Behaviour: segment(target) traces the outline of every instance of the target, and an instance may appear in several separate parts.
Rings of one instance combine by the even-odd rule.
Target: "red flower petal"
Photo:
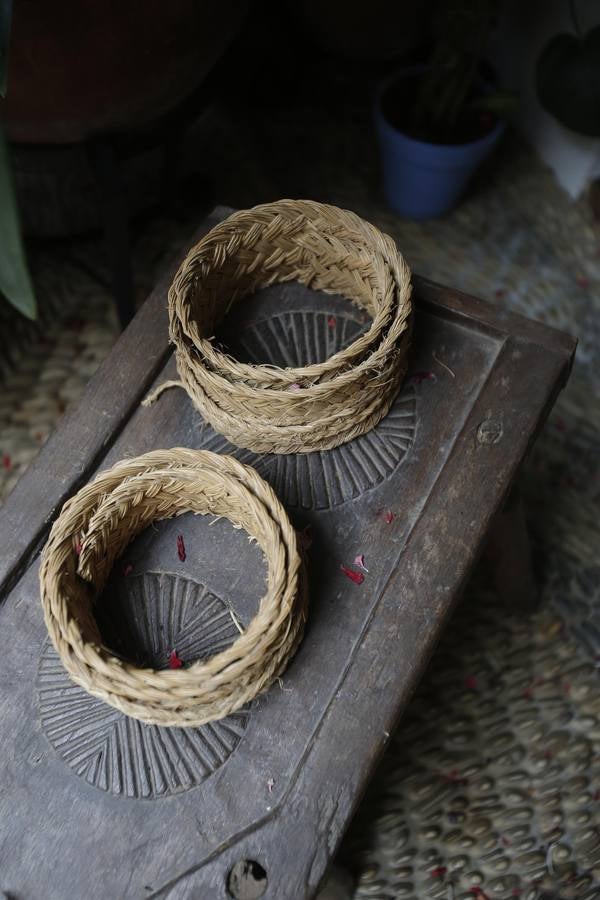
[[[390,509],[383,514],[384,521],[388,524],[394,523],[393,522],[395,518],[395,515]]]
[[[447,773],[440,773],[443,780],[449,783],[453,783],[459,785],[464,786],[469,782],[466,778],[460,775],[459,770],[454,769]]]
[[[341,564],[340,569],[352,582],[358,585],[362,584],[364,581],[364,575],[349,568]]]
[[[432,869],[430,873],[431,877],[443,877],[447,872],[447,868],[444,866],[438,866]]]
[[[2,465],[4,469],[8,470],[12,468],[12,462],[11,457],[9,454],[5,453],[2,458]]]
[[[308,550],[311,546],[313,541],[312,530],[312,525],[308,525],[297,533],[298,542],[302,550]]]
[[[133,571],[133,565],[131,563],[124,565],[123,572],[123,576],[126,577]]]
[[[186,552],[184,540],[183,536],[180,533],[177,537],[177,550],[180,561],[184,562],[186,559]]]
[[[465,686],[470,690],[475,690],[477,687],[477,678],[473,675],[469,675],[465,677]]]
[[[335,328],[336,324],[336,319],[334,316],[330,316],[327,323],[329,328],[331,329]]]
[[[421,384],[422,382],[427,380],[435,382],[437,380],[435,374],[430,371],[417,371],[419,372],[412,373],[409,378],[409,382],[415,384]]]
[[[174,648],[169,655],[169,669],[178,669],[183,667],[183,662],[179,657],[176,650]]]

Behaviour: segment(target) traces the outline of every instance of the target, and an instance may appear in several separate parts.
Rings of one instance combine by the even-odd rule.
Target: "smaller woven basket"
[[[155,451],[117,464],[79,491],[63,508],[54,525],[42,556],[40,576],[42,606],[50,638],[74,682],[126,714],[148,723],[166,726],[198,726],[239,709],[272,683],[283,671],[301,639],[305,621],[306,601],[296,534],[272,489],[252,470],[229,456],[179,448]],[[262,549],[267,565],[267,589],[254,619],[230,647],[210,658],[176,670],[142,669],[120,658],[104,645],[94,618],[93,607],[108,578],[112,565],[133,537],[153,521],[190,512],[227,517],[236,528],[244,528]]]
[[[294,453],[333,448],[370,430],[386,415],[398,391],[406,369],[411,319],[411,273],[391,238],[349,211],[309,201],[283,200],[235,213],[211,230],[186,256],[169,291],[170,332],[181,382],[204,419],[236,445],[258,452]],[[352,343],[321,363],[293,368],[244,364],[221,352],[210,338],[233,303],[273,283],[292,280],[329,293],[339,293],[372,316],[371,326]]]

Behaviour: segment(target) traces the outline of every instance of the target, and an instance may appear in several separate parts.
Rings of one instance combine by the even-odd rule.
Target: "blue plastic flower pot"
[[[382,100],[387,89],[402,76],[397,74],[384,82],[378,90],[375,102],[375,122],[379,140],[383,169],[385,196],[390,207],[404,217],[415,219],[433,218],[442,215],[455,205],[464,191],[470,178],[478,166],[496,145],[505,128],[505,123],[500,121],[482,137],[464,144],[434,144],[412,138],[400,131],[389,122],[382,109]],[[414,69],[406,72],[407,77],[414,75]]]

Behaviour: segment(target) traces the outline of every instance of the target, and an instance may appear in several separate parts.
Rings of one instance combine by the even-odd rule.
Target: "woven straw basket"
[[[309,201],[283,200],[236,213],[218,225],[192,249],[180,267],[169,293],[170,335],[176,347],[177,366],[183,386],[206,421],[235,444],[257,452],[294,453],[333,448],[368,431],[389,411],[405,373],[411,321],[411,279],[409,270],[392,239],[351,212]],[[371,316],[371,327],[350,345],[321,363],[294,368],[244,364],[220,352],[210,338],[233,302],[269,285],[292,280],[329,293],[340,293]]]
[[[172,449],[153,452],[121,462],[95,479],[64,505],[43,552],[40,576],[42,604],[49,635],[73,681],[91,693],[125,713],[146,722],[164,726],[198,726],[239,709],[279,676],[298,646],[304,628],[306,599],[295,532],[271,488],[251,469],[232,458],[203,451]],[[232,646],[208,659],[178,670],[141,669],[119,658],[104,646],[93,615],[93,604],[104,586],[113,564],[132,538],[153,521],[189,512],[227,517],[236,528],[244,528],[262,549],[268,566],[267,589],[254,619]]]

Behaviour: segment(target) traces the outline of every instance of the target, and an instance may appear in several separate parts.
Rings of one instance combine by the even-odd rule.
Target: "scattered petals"
[[[336,325],[336,319],[334,316],[330,316],[328,320],[328,326],[330,329],[334,329]]]
[[[183,663],[179,656],[174,648],[169,655],[169,669],[178,669],[183,667]]]
[[[76,556],[79,557],[81,553],[82,547],[81,541],[77,540],[74,543],[74,551]]]
[[[275,783],[274,778],[270,777],[267,782],[267,786],[269,793],[272,793],[273,788]]]
[[[473,675],[468,675],[465,679],[465,686],[470,690],[477,690],[477,678]]]
[[[413,384],[420,384],[424,381],[429,381],[436,382],[437,379],[434,373],[430,371],[417,371],[419,372],[412,373],[409,378],[409,382]]]
[[[365,559],[364,554],[361,553],[356,556],[354,560],[354,565],[361,569],[367,574],[369,570],[365,567]]]
[[[522,694],[526,699],[531,700],[533,699],[533,691],[532,687],[527,687],[523,689]]]
[[[71,317],[67,322],[67,328],[72,331],[78,332],[82,331],[85,325],[85,321],[81,318],[77,317]]]
[[[447,773],[442,773],[441,777],[445,781],[449,783],[453,783],[458,785],[463,786],[467,785],[468,781],[465,777],[461,775],[457,769],[454,769]]]
[[[295,392],[297,392],[301,390],[301,385],[297,383],[294,383],[290,385],[289,390]]]
[[[298,541],[300,546],[302,550],[308,550],[311,546],[313,542],[312,527],[311,525],[308,525],[304,528],[297,532]]]
[[[12,468],[12,461],[11,457],[8,453],[4,453],[2,459],[2,465],[4,469],[9,470]]]
[[[437,878],[445,876],[447,873],[447,868],[444,866],[438,866],[433,868],[430,873],[431,877]]]
[[[341,564],[340,569],[343,573],[347,577],[356,584],[359,585],[364,582],[364,575],[349,568]]]
[[[560,479],[559,483],[560,487],[564,487],[570,489],[575,489],[578,487],[578,483],[573,478],[569,476],[564,476],[566,477]]]
[[[495,291],[495,297],[499,299],[505,296],[506,294],[506,289],[504,288],[497,288]]]
[[[395,514],[390,510],[386,510],[383,514],[384,521],[388,524],[392,524],[395,519]]]
[[[177,537],[177,550],[180,561],[184,562],[186,559],[186,550],[183,535],[179,534]]]
[[[130,563],[129,563],[124,566],[123,571],[123,576],[126,577],[130,575],[134,568],[132,564]]]

